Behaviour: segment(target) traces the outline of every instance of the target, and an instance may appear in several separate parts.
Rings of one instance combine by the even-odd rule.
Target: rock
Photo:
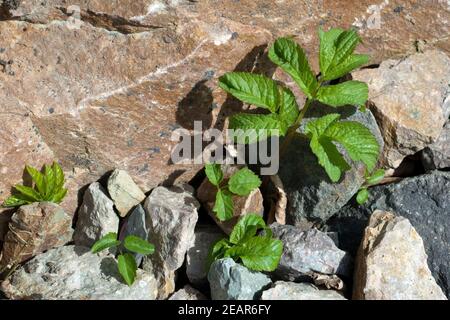
[[[52,248],[62,246],[72,240],[73,231],[71,227],[72,219],[59,205],[48,202],[38,202],[27,205],[21,206],[13,215],[9,224],[9,230],[5,237],[3,247],[2,258],[0,262],[0,267],[10,267]]]
[[[352,259],[347,253],[339,249],[331,238],[324,233],[316,229],[301,231],[293,226],[275,223],[270,226],[274,236],[283,242],[283,253],[279,264],[274,273],[283,280],[295,281],[313,273],[334,274],[349,276],[352,270]]]
[[[3,241],[6,234],[8,230],[8,225],[14,212],[14,210],[5,208],[0,208],[0,241]]]
[[[207,299],[202,293],[188,285],[186,285],[181,289],[175,292],[169,299],[170,300],[207,300]]]
[[[121,217],[125,217],[131,209],[137,205],[145,199],[145,195],[139,187],[135,184],[133,180],[126,171],[116,169],[111,175],[108,180],[108,191],[110,196],[114,202],[115,207],[119,212]]]
[[[230,258],[216,260],[211,266],[208,276],[208,280],[210,284],[211,292],[211,296],[213,300],[253,300],[258,298],[261,292],[266,287],[272,283],[269,277],[263,273],[252,271],[241,265],[234,262],[234,260]]]
[[[145,211],[140,203],[126,218],[119,236],[119,239],[123,241],[128,235],[132,235],[137,236],[143,239],[148,239],[148,230],[146,226],[146,215]],[[141,264],[143,257],[143,255],[137,253],[129,252],[134,255],[137,265]],[[122,250],[128,251],[126,248],[122,246]]]
[[[205,179],[197,190],[197,197],[207,210],[209,214],[217,224],[226,234],[230,234],[234,226],[240,218],[242,216],[248,213],[255,213],[262,216],[264,211],[263,204],[263,198],[259,189],[256,189],[247,196],[232,195],[234,212],[233,218],[226,221],[221,221],[217,219],[213,210],[215,203],[215,199],[217,191],[217,187],[213,186],[206,177]],[[228,181],[229,178],[243,166],[236,166],[222,165],[222,169],[224,176],[224,181]]]
[[[450,258],[448,254],[450,250],[450,221],[449,217],[450,211],[450,172],[443,172],[435,171],[428,174],[404,179],[397,183],[379,186],[370,189],[369,201],[362,206],[358,205],[353,201],[347,205],[328,221],[326,229],[338,232],[341,249],[351,253],[355,254],[363,236],[364,229],[367,225],[371,213],[378,209],[393,212],[408,219],[412,225],[423,239],[426,253],[428,257],[428,264],[434,277],[449,298],[450,296]]]
[[[308,283],[299,283],[280,281],[276,281],[270,289],[263,291],[262,295],[261,300],[346,300],[341,294],[336,291],[332,290],[320,290],[312,284]]]
[[[279,176],[283,183],[288,201],[287,210],[287,221],[291,224],[302,224],[306,221],[325,221],[345,205],[358,190],[364,181],[365,166],[360,162],[353,162],[346,156],[347,161],[351,164],[352,168],[344,173],[339,182],[335,183],[331,181],[323,168],[319,164],[317,158],[310,149],[309,139],[297,135],[289,145],[280,164]],[[301,128],[302,132],[307,122],[318,117],[331,113],[340,113],[343,120],[357,121],[368,127],[375,136],[382,147],[383,143],[376,121],[370,111],[360,112],[354,107],[343,107],[335,109],[316,103],[308,112]]]
[[[94,181],[85,192],[82,205],[81,206],[78,213],[78,218],[73,238],[76,245],[90,247],[98,240],[107,234],[111,232],[117,233],[119,228],[119,217],[115,212],[113,207],[114,205],[113,201],[109,199],[100,183]]]
[[[395,2],[376,4],[371,0],[340,3],[318,0],[303,2],[288,0],[282,2],[266,1],[261,5],[251,0],[213,2],[209,1],[161,1],[150,4],[148,0],[105,1],[101,0],[29,0],[12,2],[15,6],[1,8],[0,35],[1,60],[10,62],[0,74],[0,90],[2,134],[0,138],[0,202],[8,197],[11,186],[22,181],[22,163],[38,166],[59,158],[68,179],[69,193],[62,205],[70,215],[77,208],[77,189],[97,179],[106,172],[118,167],[125,168],[143,190],[150,190],[164,181],[169,185],[188,181],[201,169],[201,165],[170,165],[170,152],[175,143],[169,139],[176,126],[191,129],[192,120],[203,120],[206,127],[213,126],[221,128],[223,119],[230,113],[241,109],[241,105],[217,88],[217,78],[224,73],[234,70],[251,71],[255,66],[270,75],[274,65],[261,63],[261,52],[277,36],[294,35],[304,48],[317,72],[318,26],[355,26],[364,40],[357,51],[370,54],[372,63],[379,63],[387,58],[402,56],[417,49],[417,43],[450,52],[450,44],[443,35],[449,34],[449,24],[444,22],[449,8],[445,1],[426,1],[402,3],[402,11],[394,10],[399,6]]]
[[[383,165],[393,169],[397,168],[405,157],[421,150],[438,139],[444,125],[450,114],[450,98],[448,85],[450,81],[450,58],[443,52],[436,50],[430,50],[425,52],[412,55],[405,59],[384,61],[377,69],[363,69],[352,74],[353,78],[368,83],[369,87],[369,105],[379,123],[385,143],[385,147],[382,159]]]
[[[433,143],[425,148],[421,153],[421,158],[423,166],[426,170],[443,169],[450,167],[450,121],[448,120],[445,125],[443,130],[437,140]]]
[[[213,244],[218,240],[226,237],[224,233],[216,226],[202,225],[204,226],[197,226],[195,230],[194,243],[187,252],[186,261],[186,273],[188,278],[191,283],[197,286],[202,286],[207,284],[207,276],[208,272],[207,267],[207,261],[209,252]]]
[[[398,217],[391,213],[377,210],[372,214],[367,227],[358,253],[354,277],[353,298],[369,300],[447,300],[444,294],[432,276],[427,264],[427,258],[422,239],[406,218]]]
[[[156,281],[152,275],[138,268],[136,281],[130,288],[122,279],[117,268],[117,262],[112,255],[102,256],[90,253],[89,248],[70,245],[51,250],[37,256],[15,271],[7,280],[3,282],[1,288],[9,299],[22,299],[51,300],[55,299],[86,300],[154,300],[157,292]]]
[[[194,189],[188,185],[181,185],[168,188],[164,187],[156,187],[145,201],[144,206],[147,216],[146,222],[149,233],[148,239],[155,247],[155,252],[150,256],[144,258],[143,267],[144,269],[155,273],[158,283],[159,288],[158,295],[159,299],[165,299],[174,291],[175,287],[174,281],[175,277],[175,271],[182,266],[187,250],[194,245],[194,230],[198,217],[197,211],[200,205],[193,195]]]

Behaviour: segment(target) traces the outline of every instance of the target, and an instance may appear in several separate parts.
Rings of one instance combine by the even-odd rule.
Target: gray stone
[[[396,216],[389,212],[377,210],[372,214],[358,253],[354,278],[353,299],[378,300],[447,300],[444,294],[432,276],[427,264],[427,258],[422,239],[406,218]]]
[[[421,158],[423,166],[427,170],[442,169],[450,167],[450,121],[447,121],[440,135],[436,141],[424,149],[421,153]]]
[[[279,264],[274,273],[284,280],[295,281],[313,273],[330,274],[337,274],[347,276],[351,275],[352,267],[352,258],[345,252],[339,249],[328,235],[316,229],[311,229],[306,231],[302,231],[293,226],[275,223],[270,226],[274,236],[283,242],[283,253]]]
[[[195,232],[194,245],[187,251],[186,262],[186,273],[189,280],[193,285],[202,286],[207,284],[207,276],[208,272],[207,267],[207,261],[209,252],[213,244],[218,240],[226,237],[224,233],[217,227],[212,225],[205,225],[201,226],[196,226]]]
[[[408,219],[424,241],[425,249],[428,256],[428,264],[436,281],[449,298],[450,296],[450,211],[450,172],[435,171],[428,174],[404,179],[397,183],[379,186],[370,189],[370,198],[363,206],[358,205],[353,201],[347,205],[332,218],[327,223],[326,229],[338,232],[341,249],[351,253],[355,254],[370,216],[372,212],[378,209],[393,212]]]
[[[437,140],[450,113],[450,92],[449,88],[450,78],[450,59],[444,52],[437,50],[429,50],[422,53],[417,53],[405,58],[397,60],[384,60],[378,68],[367,68],[352,73],[353,79],[368,83],[369,89],[369,107],[373,111],[382,131],[385,145],[381,160],[383,166],[394,169],[398,167],[404,158],[417,152]]]
[[[336,291],[332,290],[321,290],[312,284],[308,283],[299,283],[280,281],[276,281],[272,288],[265,290],[262,294],[261,300],[346,300],[341,294]]]
[[[181,289],[175,292],[169,299],[170,300],[207,300],[206,295],[205,297],[202,293],[188,285],[186,285]]]
[[[55,299],[98,300],[152,300],[156,298],[157,289],[155,277],[139,268],[135,282],[131,287],[125,284],[120,275],[117,268],[117,261],[111,255],[103,256],[92,254],[87,247],[65,246],[47,251],[47,252],[37,256],[15,271],[7,280],[3,282],[1,288],[9,299],[36,299],[51,300]]]
[[[201,206],[193,195],[194,189],[188,185],[181,185],[168,188],[164,187],[156,187],[145,201],[144,206],[147,216],[146,222],[149,233],[148,240],[155,245],[155,252],[150,256],[144,257],[143,268],[150,271],[154,272],[158,281],[159,289],[158,297],[161,299],[167,298],[175,289],[175,271],[182,266],[187,250],[194,244],[194,231],[198,216],[197,209]]]
[[[345,205],[358,190],[364,181],[365,166],[360,162],[353,163],[346,157],[347,161],[351,164],[352,169],[344,173],[339,182],[333,183],[329,178],[324,169],[320,166],[316,157],[310,149],[309,139],[301,136],[296,136],[287,148],[283,159],[280,163],[279,176],[283,183],[288,200],[287,213],[287,221],[292,224],[302,224],[305,220],[316,221],[325,221]],[[343,107],[336,109],[318,104],[311,107],[302,126],[302,132],[306,123],[315,118],[331,113],[340,113],[343,120],[357,121],[369,128],[376,137],[382,147],[382,138],[375,120],[370,111],[360,112],[354,107]]]
[[[271,282],[270,278],[263,273],[252,271],[237,263],[231,258],[216,260],[211,266],[208,276],[208,280],[210,284],[211,292],[211,296],[213,300],[253,300],[259,298],[261,291],[265,289]]]
[[[118,210],[121,217],[125,217],[131,209],[145,199],[145,195],[142,191],[133,180],[126,171],[117,169],[112,172],[112,173],[108,180],[108,191],[110,196],[114,202],[116,209]]]
[[[99,182],[94,182],[89,186],[84,195],[82,204],[78,213],[78,218],[73,238],[76,245],[90,247],[98,240],[107,234],[111,232],[117,233],[119,228],[119,217],[115,212],[113,206],[114,206],[113,202],[105,193],[105,191]]]
[[[137,236],[143,239],[148,239],[148,230],[146,226],[146,215],[145,211],[140,203],[126,218],[119,236],[119,240],[124,240],[128,235],[132,235]],[[137,265],[141,264],[144,255],[140,254],[131,252],[130,253],[134,255]],[[122,246],[123,250],[127,250]]]

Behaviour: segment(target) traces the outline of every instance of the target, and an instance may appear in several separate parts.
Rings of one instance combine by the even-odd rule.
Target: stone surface
[[[443,172],[435,171],[431,173],[411,178],[407,178],[397,183],[370,188],[370,196],[368,202],[362,206],[358,205],[353,201],[347,205],[331,219],[327,223],[327,229],[338,232],[340,248],[346,251],[355,254],[363,236],[364,229],[372,212],[378,209],[394,212],[398,215],[407,218],[423,239],[426,252],[428,256],[428,264],[436,281],[450,298],[450,258],[448,254],[450,249],[450,172]]]
[[[110,232],[118,233],[119,225],[119,218],[114,209],[112,200],[108,198],[103,187],[97,182],[93,182],[84,193],[83,202],[78,212],[78,217],[73,238],[76,245],[90,247],[98,240]]]
[[[337,247],[331,238],[324,233],[316,229],[301,231],[293,226],[275,223],[270,226],[274,236],[283,242],[283,253],[279,264],[275,272],[276,275],[285,280],[294,281],[312,273],[335,274],[350,276],[352,269],[352,259],[348,254]]]
[[[450,59],[445,53],[435,50],[430,50],[425,52],[412,55],[405,59],[384,61],[377,69],[363,69],[352,74],[353,78],[368,83],[369,87],[369,105],[379,123],[385,143],[382,159],[382,164],[389,168],[397,168],[405,156],[412,155],[438,139],[444,125],[450,114]]]
[[[8,280],[3,282],[1,288],[10,299],[36,299],[48,300],[59,299],[82,300],[155,300],[157,291],[156,282],[152,275],[139,268],[135,282],[131,287],[124,283],[117,269],[117,261],[111,255],[103,256],[92,254],[87,247],[71,246],[66,246],[47,251],[47,252],[37,256],[15,271]]]
[[[0,8],[0,59],[7,63],[0,67],[0,119],[2,126],[0,137],[0,202],[8,197],[11,186],[21,182],[23,163],[38,166],[59,159],[68,178],[69,194],[62,204],[68,213],[75,213],[78,189],[117,167],[127,170],[143,190],[147,191],[163,182],[168,185],[189,180],[201,166],[170,164],[170,151],[176,142],[170,140],[171,133],[177,127],[191,129],[192,121],[204,119],[205,126],[222,127],[222,121],[228,113],[241,109],[241,105],[217,88],[217,77],[231,70],[271,69],[258,62],[262,49],[277,36],[293,35],[303,45],[317,71],[318,26],[357,27],[364,41],[357,50],[371,54],[371,63],[378,63],[387,58],[402,56],[423,46],[450,51],[450,45],[445,35],[449,34],[449,9],[446,1],[410,1],[402,3],[382,1],[375,3],[371,0],[337,2],[316,0],[307,2],[262,0],[257,2],[249,0],[233,1],[169,1],[135,0],[110,1],[98,0],[9,1],[15,6]],[[79,6],[82,23],[72,16],[71,4]]]
[[[73,231],[71,227],[72,223],[72,217],[63,210],[59,205],[48,202],[38,202],[27,205],[21,206],[13,215],[9,224],[9,230],[5,237],[3,246],[2,257],[0,263],[0,267],[9,267],[26,260],[36,255],[52,248],[61,246],[72,240]]]
[[[148,239],[148,230],[146,224],[146,215],[145,211],[140,203],[126,218],[122,226],[121,231],[119,235],[119,239],[123,241],[128,235],[132,235],[137,236],[143,239]],[[141,264],[143,257],[143,255],[137,253],[129,252],[134,255],[137,265]],[[121,246],[123,250],[128,251],[125,247]]]
[[[396,217],[393,213],[377,210],[371,216],[358,252],[354,277],[353,299],[378,300],[446,300],[445,295],[432,276],[427,264],[427,258],[422,239],[408,220],[403,217]]]
[[[191,283],[197,286],[202,286],[207,284],[207,276],[208,272],[207,267],[207,261],[209,252],[213,244],[220,239],[227,237],[218,227],[207,225],[200,226],[198,225],[195,230],[194,243],[187,252],[186,259],[186,273],[188,278]]]
[[[6,234],[8,230],[8,225],[14,212],[14,210],[5,208],[0,208],[0,241],[3,241]]]
[[[207,300],[207,299],[202,293],[188,285],[186,285],[181,289],[175,292],[169,299],[170,300]]]
[[[273,284],[272,288],[265,290],[262,294],[261,300],[346,300],[341,294],[336,291],[332,290],[320,290],[315,286],[311,284],[307,283],[299,283],[280,281],[278,281]]]
[[[365,165],[361,162],[353,162],[346,158],[349,163],[353,163],[352,168],[344,173],[339,182],[335,183],[331,181],[323,168],[319,164],[317,158],[310,149],[309,139],[297,135],[290,143],[280,164],[279,176],[283,183],[288,201],[287,210],[287,221],[291,224],[300,224],[306,221],[325,221],[346,204],[357,191],[364,181]],[[363,113],[351,106],[334,109],[320,104],[315,104],[309,109],[301,128],[302,132],[307,122],[329,113],[340,113],[342,120],[357,121],[369,128],[382,146],[382,138],[374,117],[369,111]]]
[[[139,187],[135,183],[126,171],[117,169],[112,172],[112,173],[108,180],[108,190],[109,194],[112,199],[117,210],[118,210],[121,217],[125,217],[129,212],[133,208],[145,199],[145,195]]]
[[[210,284],[211,292],[211,296],[213,300],[253,300],[259,298],[260,292],[272,283],[269,277],[263,273],[252,271],[241,265],[234,262],[234,260],[230,258],[216,260],[211,266],[208,275],[208,280]]]
[[[159,187],[155,188],[145,202],[144,206],[147,216],[146,222],[149,233],[148,239],[155,247],[155,252],[151,255],[144,258],[143,268],[154,273],[158,282],[158,297],[161,299],[167,298],[175,289],[175,271],[182,266],[187,250],[194,244],[194,231],[198,218],[197,209],[201,206],[193,195],[194,189],[188,185],[181,185],[168,188],[164,187]]]
[[[240,218],[242,216],[248,213],[255,213],[262,216],[264,211],[263,202],[263,198],[260,190],[256,189],[247,196],[232,195],[234,213],[233,218],[226,221],[221,221],[217,219],[213,210],[217,192],[217,188],[209,182],[207,178],[204,180],[197,190],[196,196],[207,210],[209,214],[217,224],[225,233],[230,234],[234,226]],[[224,176],[224,183],[236,172],[243,166],[236,166],[222,165],[222,169]]]
[[[436,141],[430,145],[427,146],[421,153],[421,158],[423,166],[427,170],[442,169],[450,167],[450,121],[447,120],[442,132]]]

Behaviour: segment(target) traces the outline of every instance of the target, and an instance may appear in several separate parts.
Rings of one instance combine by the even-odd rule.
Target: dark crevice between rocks
[[[18,0],[3,0],[3,1],[0,5],[0,21],[9,20],[13,19],[13,17],[11,13],[11,10],[13,10],[17,9],[20,3],[20,1]]]
[[[142,24],[140,22],[126,19],[122,17],[114,15],[110,15],[103,13],[97,13],[90,10],[81,10],[79,14],[82,21],[88,23],[97,28],[100,28],[121,33],[126,35],[145,32],[154,30],[164,28],[163,26]],[[65,15],[69,18],[73,14],[63,7],[56,8],[61,11]]]

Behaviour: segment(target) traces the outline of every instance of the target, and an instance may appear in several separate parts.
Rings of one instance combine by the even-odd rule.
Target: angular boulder
[[[450,120],[448,120],[445,125],[440,135],[437,140],[433,143],[427,146],[421,153],[421,158],[423,166],[426,170],[430,170],[450,168]]]
[[[186,285],[181,289],[172,294],[168,300],[207,300],[207,298],[200,292],[192,287],[188,285]]]
[[[261,300],[346,300],[345,297],[336,291],[332,290],[320,290],[315,286],[309,283],[299,283],[280,281],[276,281],[270,289],[264,291],[262,294]]]
[[[125,219],[124,223],[123,223],[121,231],[119,235],[119,240],[123,241],[127,236],[131,235],[139,237],[143,239],[148,239],[148,230],[146,224],[146,214],[144,208],[139,203],[135,208]],[[127,251],[134,256],[136,261],[137,265],[140,265],[143,259],[143,255],[138,253],[130,252],[124,247],[122,241],[122,250]]]

